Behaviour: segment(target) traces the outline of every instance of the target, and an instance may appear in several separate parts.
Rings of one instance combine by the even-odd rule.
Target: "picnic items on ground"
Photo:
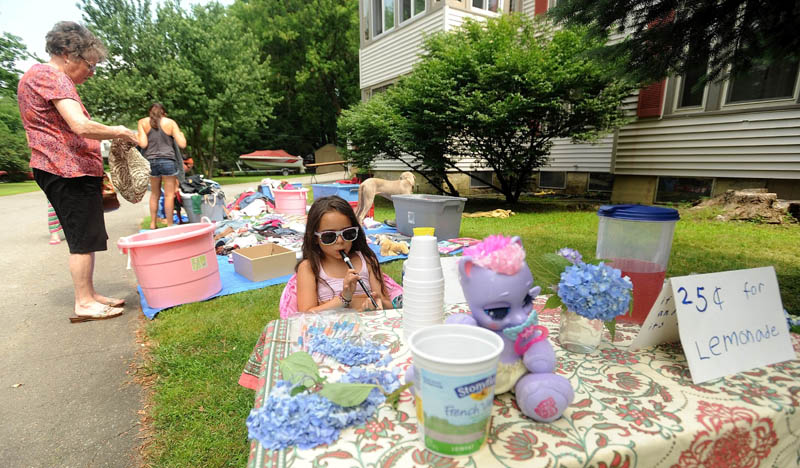
[[[549,422],[559,418],[575,396],[568,379],[553,373],[555,368],[555,354],[548,339],[548,330],[538,324],[538,316],[533,307],[533,300],[541,290],[533,285],[533,277],[525,260],[525,255],[520,238],[492,235],[475,245],[466,249],[459,263],[460,282],[472,314],[458,314],[448,317],[445,323],[458,323],[482,327],[491,330],[503,340],[504,344],[497,370],[495,393],[500,394],[514,389],[519,407],[524,414],[539,422]],[[407,375],[408,381],[416,381],[413,367]]]
[[[118,199],[112,183],[109,177],[108,173],[104,173],[102,184],[102,197],[103,211],[108,212],[113,211],[120,208],[120,203]]]
[[[115,188],[128,202],[135,203],[141,201],[149,186],[149,179],[151,170],[149,162],[139,153],[134,144],[116,138],[111,144],[109,155],[109,163],[111,175],[111,180]]]
[[[496,210],[468,213],[462,213],[462,217],[469,218],[484,217],[488,217],[504,219],[509,217],[515,215],[514,211],[502,209],[494,209]]]
[[[404,335],[407,339],[416,330],[437,324],[441,324],[444,316],[444,277],[437,247],[437,239],[433,236],[414,236],[411,240],[411,246],[408,257],[403,266],[403,323]]]
[[[599,218],[596,258],[604,260],[610,265],[621,270],[623,276],[628,276],[633,284],[633,314],[620,316],[618,321],[628,321],[642,325],[652,307],[662,288],[669,259],[674,230],[679,217],[678,211],[670,208],[638,205],[604,205],[597,211]]]

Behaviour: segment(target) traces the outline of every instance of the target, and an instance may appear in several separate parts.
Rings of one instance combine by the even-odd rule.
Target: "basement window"
[[[661,203],[687,201],[697,200],[703,197],[710,197],[712,190],[713,179],[709,178],[668,177],[659,177],[656,198],[656,203]]]
[[[588,190],[590,191],[611,192],[613,188],[614,175],[609,173],[590,173],[589,177],[589,181]]]
[[[546,188],[565,189],[566,172],[552,172],[548,171],[546,172],[540,172],[539,181],[539,187]]]

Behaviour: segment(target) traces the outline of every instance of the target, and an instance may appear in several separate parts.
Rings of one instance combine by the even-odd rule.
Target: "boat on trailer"
[[[251,153],[240,155],[239,160],[246,165],[254,169],[261,170],[280,170],[284,175],[288,174],[290,170],[296,170],[300,173],[305,173],[305,168],[303,158],[299,156],[292,155],[283,150],[259,150]]]

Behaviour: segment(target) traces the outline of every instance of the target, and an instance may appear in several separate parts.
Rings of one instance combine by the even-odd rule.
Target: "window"
[[[502,5],[501,0],[472,0],[472,7],[486,10],[494,12],[502,12]]]
[[[384,32],[391,30],[394,26],[394,0],[373,0],[374,9],[373,28],[376,36]]]
[[[472,176],[479,177],[484,180],[491,182],[493,173],[486,171],[472,171],[468,173],[471,177],[470,178],[470,188],[486,188],[490,186],[483,182],[472,177]]]
[[[613,187],[614,175],[609,173],[590,173],[589,180],[588,191],[599,191],[608,192],[612,191]]]
[[[545,188],[554,188],[561,189],[565,188],[566,172],[540,172],[539,181],[539,186]]]
[[[798,61],[780,60],[765,66],[755,66],[751,69],[734,77],[729,84],[727,102],[732,103],[784,99],[791,99],[795,97],[795,93],[798,71]]]
[[[425,0],[401,0],[402,12],[402,17],[401,21],[405,21],[425,11]]]
[[[656,198],[656,202],[672,202],[696,200],[702,197],[707,197],[711,195],[713,179],[707,178],[662,177],[661,177],[659,177]]]
[[[678,97],[677,108],[696,107],[701,107],[703,103],[706,86],[700,82],[708,67],[705,62],[701,64],[694,64],[687,69],[685,74],[680,77],[680,83],[678,91]]]

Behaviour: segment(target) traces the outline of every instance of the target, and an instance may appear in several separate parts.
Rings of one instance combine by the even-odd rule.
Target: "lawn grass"
[[[245,466],[249,449],[245,420],[253,404],[254,393],[238,386],[237,380],[262,329],[269,321],[278,318],[278,303],[283,284],[174,308],[163,312],[145,328],[151,342],[149,371],[155,378],[152,410],[154,435],[146,460],[154,466],[167,467],[220,466]],[[795,314],[800,312],[800,225],[779,226],[711,221],[709,215],[682,210],[682,220],[677,224],[667,276],[674,276],[773,265],[778,274],[784,306]],[[460,236],[479,238],[495,233],[520,235],[529,257],[567,246],[579,249],[587,260],[593,259],[598,223],[596,211],[590,204],[579,210],[557,202],[525,202],[510,207],[497,200],[469,200],[464,211],[486,211],[500,207],[513,209],[518,214],[508,219],[482,218],[463,218]],[[375,220],[394,219],[394,211],[390,202],[377,198]],[[399,282],[402,261],[381,264],[383,270]]]
[[[265,175],[254,175],[232,176],[221,176],[212,178],[212,180],[222,185],[237,184],[243,183],[258,182],[265,178],[269,178],[278,180],[285,179],[290,179],[308,176],[312,174],[291,174],[287,176],[271,174]]]
[[[16,195],[17,194],[32,192],[40,190],[39,186],[32,179],[27,181],[19,182],[14,182],[0,183],[0,196]]]

